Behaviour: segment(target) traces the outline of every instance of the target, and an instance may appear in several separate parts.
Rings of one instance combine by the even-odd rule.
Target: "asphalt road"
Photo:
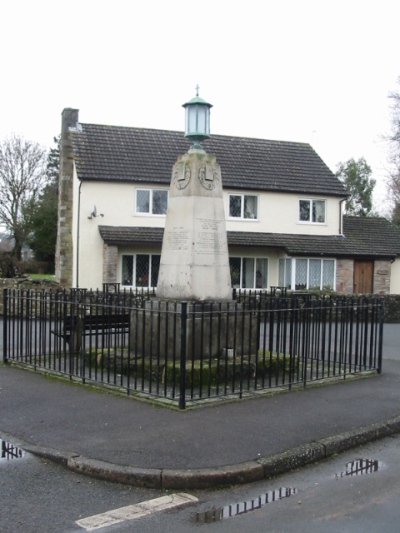
[[[398,530],[398,505],[400,494],[400,437],[396,436],[375,442],[314,465],[262,482],[217,490],[187,492],[198,500],[182,509],[150,513],[145,517],[129,520],[96,530],[100,533],[122,533],[136,531],[143,533],[186,533],[190,532],[253,533],[293,532],[298,533],[361,533],[390,532]],[[98,480],[73,473],[55,464],[29,455],[11,460],[0,460],[0,492],[2,504],[0,514],[0,530],[4,533],[76,533],[86,531],[76,522],[103,513],[119,514],[114,511],[130,505],[139,504],[167,495],[160,491],[130,487]]]

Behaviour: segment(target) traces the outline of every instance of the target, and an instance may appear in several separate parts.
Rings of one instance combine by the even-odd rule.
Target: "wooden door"
[[[358,261],[354,260],[354,284],[353,289],[354,293],[373,294],[373,273],[374,261]]]

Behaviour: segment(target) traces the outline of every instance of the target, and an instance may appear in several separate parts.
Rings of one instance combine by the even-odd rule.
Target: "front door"
[[[353,289],[354,293],[373,294],[373,273],[374,261],[358,261],[354,260],[354,285]]]

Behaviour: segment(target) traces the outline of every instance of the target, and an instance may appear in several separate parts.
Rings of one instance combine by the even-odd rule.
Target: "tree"
[[[384,138],[389,142],[389,162],[390,166],[388,184],[389,195],[392,201],[393,208],[392,211],[392,221],[400,226],[400,91],[395,91],[388,94],[391,101],[390,109],[391,113],[391,133]],[[400,76],[397,83],[400,85]]]
[[[14,135],[0,142],[0,221],[12,236],[14,240],[14,248],[12,254],[16,259],[20,260],[22,246],[28,241],[29,231],[29,221],[31,210],[41,190],[46,177],[46,151],[37,143]]]
[[[60,159],[60,135],[58,138],[54,137],[54,142],[57,146],[50,149],[47,159],[46,173],[47,183],[40,194],[37,202],[32,208],[30,223],[31,236],[29,242],[30,246],[34,253],[36,259],[47,262],[49,269],[53,271],[56,245],[57,231],[58,203],[58,183]]]
[[[349,195],[345,205],[346,213],[351,215],[360,216],[366,216],[371,215],[373,206],[372,201],[372,195],[376,182],[371,176],[372,171],[364,158],[361,158],[357,161],[352,158],[345,163],[339,163],[336,175],[345,186]]]

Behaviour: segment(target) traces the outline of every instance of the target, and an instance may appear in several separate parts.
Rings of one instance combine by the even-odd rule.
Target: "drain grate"
[[[5,461],[22,458],[25,454],[25,453],[22,449],[17,447],[11,443],[0,439],[1,447],[1,449],[0,460]]]
[[[199,513],[196,513],[196,522],[203,523],[210,523],[220,521],[261,508],[267,504],[289,497],[292,495],[297,493],[297,489],[291,488],[281,488],[271,491],[270,491],[251,500],[232,504],[219,508]]]

